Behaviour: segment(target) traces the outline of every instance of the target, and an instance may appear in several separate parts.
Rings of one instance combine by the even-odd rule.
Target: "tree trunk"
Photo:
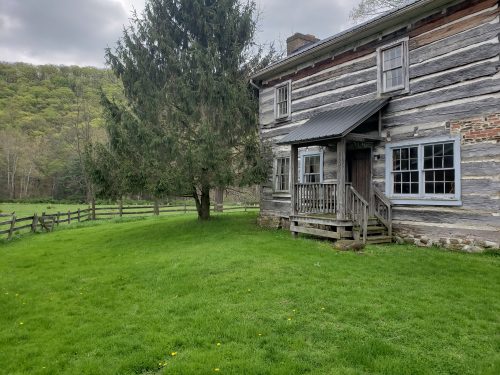
[[[215,211],[218,212],[223,212],[223,204],[224,192],[224,188],[220,187],[217,187],[215,191]]]
[[[201,194],[198,194],[197,189],[194,189],[193,194],[195,201],[198,214],[198,219],[205,221],[210,219],[210,187],[206,186],[202,186],[201,190]]]

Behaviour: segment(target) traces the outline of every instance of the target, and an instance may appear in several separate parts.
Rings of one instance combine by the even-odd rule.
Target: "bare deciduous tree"
[[[350,19],[355,22],[359,22],[376,16],[384,13],[391,10],[409,3],[413,2],[415,0],[361,0],[351,11],[350,15]]]

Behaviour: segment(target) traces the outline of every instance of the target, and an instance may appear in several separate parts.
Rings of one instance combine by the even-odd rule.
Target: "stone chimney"
[[[296,33],[290,37],[286,39],[287,45],[287,55],[290,55],[295,52],[309,45],[318,41],[320,40],[313,35],[309,34],[307,34]]]

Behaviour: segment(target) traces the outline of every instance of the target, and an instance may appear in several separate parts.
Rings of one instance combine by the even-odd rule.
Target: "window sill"
[[[462,206],[462,201],[459,199],[444,199],[426,198],[428,199],[422,198],[399,198],[401,197],[393,198],[389,197],[389,198],[393,205],[413,205],[436,206]]]
[[[409,89],[405,87],[401,88],[400,88],[388,91],[380,91],[378,92],[378,96],[382,98],[385,97],[391,97],[399,95],[404,95],[409,94]]]
[[[272,196],[275,198],[291,198],[291,193],[286,191],[282,191],[284,192],[273,192]]]

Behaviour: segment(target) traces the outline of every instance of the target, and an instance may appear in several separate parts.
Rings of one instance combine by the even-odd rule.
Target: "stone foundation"
[[[452,237],[435,237],[424,234],[420,234],[413,232],[410,229],[402,228],[395,229],[394,239],[397,244],[410,244],[422,247],[429,247],[436,246],[451,250],[473,253],[477,253],[493,249],[499,249],[500,244],[495,242],[482,240],[466,236],[457,235]]]
[[[290,223],[288,219],[286,218],[276,216],[272,215],[265,215],[261,214],[258,219],[258,225],[264,228],[277,229],[284,229],[289,230],[290,228]]]
[[[496,250],[500,248],[500,243],[496,242],[479,239],[471,236],[457,234],[446,236],[432,235],[432,233],[420,233],[414,228],[403,226],[396,226],[394,230],[393,238],[395,243],[402,244],[409,244],[421,247],[429,247],[436,246],[455,251],[474,253],[484,252],[486,250]],[[273,229],[279,229],[290,230],[290,223],[289,219],[277,216],[261,214],[258,219],[258,223],[261,227]]]

